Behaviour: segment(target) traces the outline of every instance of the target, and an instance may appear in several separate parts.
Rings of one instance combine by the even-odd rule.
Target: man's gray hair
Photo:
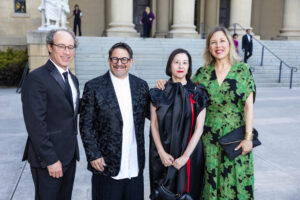
[[[47,34],[46,39],[46,44],[49,45],[47,44],[53,45],[54,43],[54,36],[56,32],[63,31],[69,33],[72,37],[74,41],[74,47],[77,48],[78,46],[78,41],[75,35],[72,31],[70,31],[67,29],[53,29]]]

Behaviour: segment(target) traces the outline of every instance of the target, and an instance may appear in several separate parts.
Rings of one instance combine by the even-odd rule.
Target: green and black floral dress
[[[194,83],[204,85],[210,96],[210,102],[207,108],[205,124],[205,131],[202,137],[204,147],[205,159],[205,166],[203,200],[249,200],[254,199],[253,195],[254,191],[254,176],[253,157],[252,152],[245,155],[241,155],[237,157],[232,161],[228,159],[218,141],[218,139],[235,129],[245,124],[244,111],[244,106],[247,98],[253,91],[255,99],[255,85],[254,80],[248,65],[243,63],[239,63],[232,66],[222,84],[219,86],[216,75],[214,66],[201,67],[192,78]]]

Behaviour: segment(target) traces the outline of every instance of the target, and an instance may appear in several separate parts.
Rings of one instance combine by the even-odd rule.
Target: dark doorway
[[[226,26],[224,27],[228,28],[230,24],[229,25],[230,21],[230,0],[220,0],[220,6],[219,21],[219,25]]]
[[[135,29],[139,32],[140,36],[143,32],[143,25],[140,24],[140,21],[141,19],[146,6],[150,6],[150,0],[134,0],[133,11],[133,22],[135,25]]]

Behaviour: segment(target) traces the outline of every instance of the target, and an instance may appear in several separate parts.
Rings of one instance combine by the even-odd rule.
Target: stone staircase
[[[193,74],[201,66],[203,65],[202,55],[205,44],[205,40],[201,39],[164,39],[148,38],[150,39],[134,38],[96,37],[79,37],[79,46],[76,52],[75,60],[76,70],[76,74],[79,79],[80,85],[82,89],[86,81],[103,74],[110,68],[107,61],[109,48],[117,42],[125,42],[132,46],[134,62],[130,72],[147,81],[150,87],[153,87],[155,83],[158,79],[167,79],[165,72],[165,68],[169,54],[176,48],[183,48],[189,51],[193,60]],[[275,57],[265,50],[264,55],[264,65],[260,66],[261,55],[262,47],[255,41],[253,55],[248,61],[249,65],[254,68],[253,74],[258,87],[288,87],[290,71],[287,67],[283,66],[281,83],[278,83],[279,69],[279,62]],[[293,80],[293,87],[300,86],[300,42],[292,41],[260,41],[263,43],[280,57],[284,59],[288,64],[299,68],[298,72],[294,73]]]

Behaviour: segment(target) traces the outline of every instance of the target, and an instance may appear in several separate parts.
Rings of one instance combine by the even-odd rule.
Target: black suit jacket
[[[22,98],[24,119],[28,135],[27,141],[23,157],[23,161],[28,160],[32,167],[41,167],[43,168],[60,160],[64,166],[70,163],[75,155],[78,161],[79,159],[78,145],[77,138],[77,114],[79,102],[79,84],[77,79],[72,73],[71,76],[73,81],[77,89],[77,105],[75,111],[74,111],[72,103],[68,97],[64,81],[61,75],[52,62],[49,59],[46,64],[33,71],[28,75],[22,88]]]
[[[121,160],[122,144],[122,132],[123,122],[118,102],[109,72],[104,75],[96,78],[86,83],[81,101],[80,116],[79,127],[80,125],[80,132],[85,150],[88,163],[88,169],[94,173],[96,173],[108,176],[115,176],[119,173]],[[132,102],[133,115],[134,121],[137,146],[139,173],[140,175],[143,171],[145,162],[144,129],[145,117],[149,117],[150,104],[149,97],[149,88],[146,82],[130,74],[129,73],[129,78]],[[102,173],[91,167],[90,161],[103,157],[107,165]]]
[[[246,51],[252,52],[253,48],[252,35],[250,35],[250,43],[247,36],[247,34],[245,34],[242,38],[242,49],[244,49]]]

